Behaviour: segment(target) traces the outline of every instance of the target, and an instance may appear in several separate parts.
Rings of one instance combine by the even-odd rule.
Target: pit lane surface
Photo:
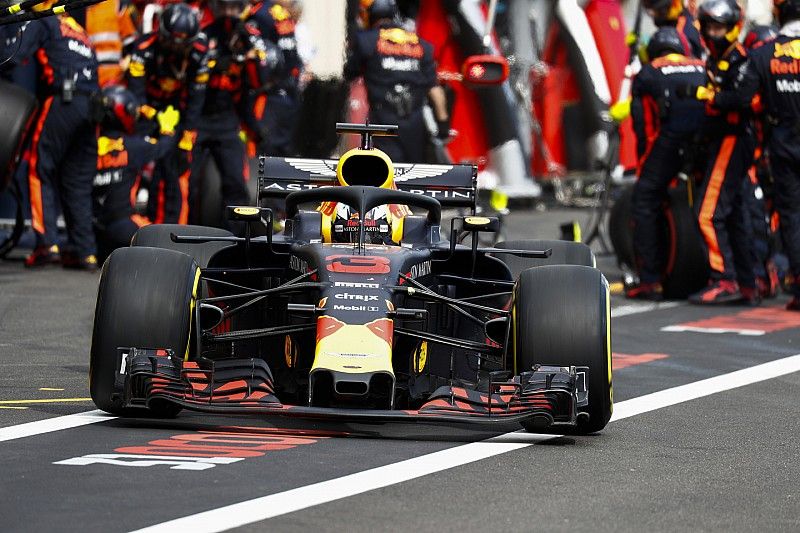
[[[672,303],[659,306],[632,303],[617,295],[612,298],[616,418],[599,436],[575,437],[504,435],[487,443],[478,441],[497,435],[462,429],[398,425],[336,424],[207,416],[184,412],[174,421],[120,420],[94,414],[66,419],[62,416],[94,410],[87,398],[88,351],[98,275],[51,270],[28,272],[17,262],[0,263],[0,511],[3,531],[29,531],[55,527],[65,531],[129,531],[156,525],[153,530],[217,531],[234,525],[248,531],[303,531],[311,529],[351,531],[438,530],[448,531],[503,530],[733,530],[800,531],[800,471],[796,398],[800,393],[800,328],[800,314],[783,313],[784,296],[757,310],[736,307],[702,308]],[[549,212],[511,217],[512,238],[534,226],[537,237],[553,237],[558,219],[575,214]],[[619,278],[609,258],[600,263],[612,282]],[[77,422],[90,423],[67,429],[53,429]]]

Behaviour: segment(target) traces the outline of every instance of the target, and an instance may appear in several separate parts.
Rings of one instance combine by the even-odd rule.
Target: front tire
[[[511,272],[514,279],[518,278],[521,272],[529,268],[548,265],[579,265],[595,267],[595,258],[593,252],[586,244],[576,242],[559,240],[513,240],[496,243],[496,248],[524,250],[541,250],[552,249],[551,256],[547,258],[538,258],[520,257],[509,254],[497,254],[498,258],[506,264]]]
[[[137,231],[132,240],[131,247],[154,247],[182,252],[194,258],[198,266],[206,268],[210,260],[219,251],[234,244],[233,243],[216,241],[201,243],[176,243],[171,240],[170,233],[186,236],[230,237],[234,235],[229,231],[219,228],[190,225],[166,224],[155,224],[144,226]]]
[[[97,407],[112,414],[123,416],[151,415],[169,417],[176,415],[181,409],[177,405],[161,402],[145,410],[124,408],[122,398],[115,394],[114,384],[117,373],[117,347],[158,348],[169,349],[182,358],[188,351],[192,314],[199,276],[199,267],[190,256],[176,251],[145,247],[115,249],[104,264],[98,291],[90,356],[90,394]]]
[[[554,265],[529,269],[522,272],[515,286],[511,336],[515,374],[529,370],[536,364],[560,366],[584,366],[589,368],[587,383],[589,395],[588,420],[580,419],[575,432],[582,434],[592,433],[603,429],[610,419],[613,408],[612,375],[610,335],[610,306],[608,284],[601,272],[594,268],[576,265]],[[532,425],[526,430],[537,431]]]

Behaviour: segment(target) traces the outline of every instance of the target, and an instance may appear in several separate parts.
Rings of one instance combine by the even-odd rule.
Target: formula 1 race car
[[[272,227],[272,210],[261,207],[227,207],[228,221],[243,225],[242,238],[222,229],[157,224],[140,229],[130,247],[114,251],[104,265],[98,295],[91,350],[90,393],[98,408],[122,416],[173,416],[183,408],[214,413],[273,415],[352,421],[400,421],[486,424],[517,423],[530,431],[596,432],[608,423],[612,410],[609,287],[585,244],[560,241],[509,241],[490,248],[478,246],[478,233],[497,231],[497,219],[477,216],[453,216],[446,240],[440,233],[443,207],[474,206],[476,170],[473,166],[393,164],[384,153],[371,148],[372,135],[393,133],[393,126],[343,124],[338,131],[362,134],[361,146],[334,160],[261,158],[259,179],[260,197],[284,197],[287,227],[282,235],[251,236],[251,226]],[[378,206],[406,206],[412,213],[392,220],[387,242],[374,244],[375,225],[364,215]],[[326,208],[335,203],[349,206],[354,214],[339,229]],[[335,232],[350,228],[347,241],[336,241]]]

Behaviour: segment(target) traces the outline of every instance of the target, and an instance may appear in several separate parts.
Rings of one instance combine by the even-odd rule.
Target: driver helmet
[[[364,231],[365,235],[364,242],[370,244],[393,244],[392,235],[392,216],[388,205],[382,205],[369,210],[364,219]],[[331,237],[332,242],[343,243],[358,243],[360,214],[348,205],[338,202],[333,219]]]
[[[340,186],[366,185],[389,189],[396,189],[394,181],[394,166],[389,157],[383,151],[374,148],[366,149],[355,148],[349,151],[340,158],[337,167],[337,181]],[[365,243],[380,244],[393,244],[399,242],[401,237],[396,234],[402,231],[401,220],[411,212],[406,205],[389,204],[378,206],[368,211],[364,218]],[[360,213],[346,204],[335,202],[323,202],[318,209],[322,214],[330,228],[330,242],[358,242]]]

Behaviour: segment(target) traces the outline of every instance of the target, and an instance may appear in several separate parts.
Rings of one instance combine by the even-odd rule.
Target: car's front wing
[[[453,385],[439,387],[418,410],[382,410],[359,408],[315,407],[285,404],[276,397],[272,372],[262,359],[236,359],[212,361],[202,366],[195,362],[183,362],[168,350],[155,349],[119,348],[118,353],[118,371],[114,393],[123,396],[125,407],[146,407],[153,402],[167,401],[194,410],[212,413],[269,415],[361,421],[409,421],[439,423],[461,423],[494,424],[516,422],[531,422],[535,427],[545,429],[551,426],[575,424],[581,408],[587,405],[586,368],[540,367],[503,381],[485,383],[479,389]]]

